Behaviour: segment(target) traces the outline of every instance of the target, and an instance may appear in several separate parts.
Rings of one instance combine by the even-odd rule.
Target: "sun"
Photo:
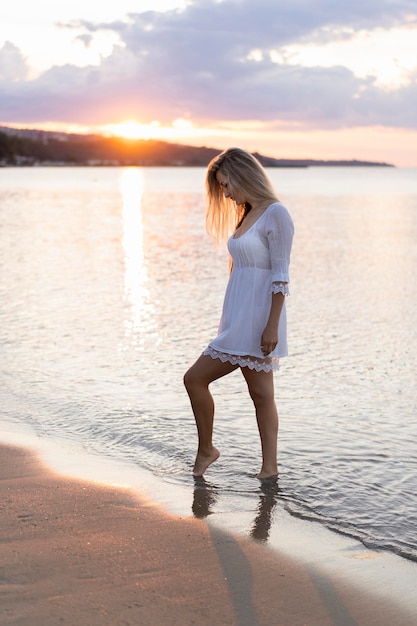
[[[182,118],[174,119],[169,125],[163,125],[157,120],[147,123],[140,122],[134,119],[130,119],[115,123],[108,124],[99,128],[100,132],[107,136],[113,136],[122,137],[126,139],[135,140],[141,139],[146,140],[152,139],[159,140],[177,140],[180,138],[189,138],[198,135],[198,131],[190,120]]]
[[[160,124],[158,121],[154,121],[148,124],[141,123],[136,120],[130,119],[132,120],[127,120],[117,123],[105,125],[100,129],[106,134],[114,135],[116,136],[134,140],[143,139],[149,139],[158,137],[160,129]]]

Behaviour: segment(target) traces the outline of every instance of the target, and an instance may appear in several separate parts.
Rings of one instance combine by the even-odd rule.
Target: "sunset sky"
[[[333,0],[292,0],[286,3],[276,0],[120,0],[106,3],[95,0],[60,3],[55,0],[15,0],[0,7],[0,125],[66,130],[72,132],[105,132],[222,148],[236,145],[276,157],[337,159],[342,158],[384,161],[407,167],[417,167],[417,0],[354,0],[344,3]]]

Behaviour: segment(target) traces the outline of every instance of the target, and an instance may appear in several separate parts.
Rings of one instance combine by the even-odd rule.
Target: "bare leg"
[[[252,370],[245,366],[242,371],[248,386],[249,392],[255,407],[257,421],[261,442],[263,460],[261,469],[256,478],[263,479],[275,477],[278,475],[277,465],[278,414],[274,396],[274,387],[273,372],[267,372]]]
[[[189,396],[197,427],[199,443],[193,471],[194,476],[202,476],[207,468],[220,457],[220,453],[213,445],[212,441],[214,414],[214,402],[208,387],[211,382],[228,374],[238,367],[229,363],[224,363],[219,359],[213,359],[207,355],[201,355],[191,368],[187,371],[184,377],[184,383]]]

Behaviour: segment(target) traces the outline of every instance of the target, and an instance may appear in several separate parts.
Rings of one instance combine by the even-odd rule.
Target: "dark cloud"
[[[93,42],[94,36],[91,34],[83,33],[85,34],[78,35],[75,39],[76,41],[80,41],[87,49],[91,44]]]
[[[79,37],[87,44],[95,32],[105,30],[118,34],[121,44],[97,67],[78,68],[73,66],[53,67],[34,81],[0,82],[0,120],[35,121],[49,120],[85,123],[105,123],[117,117],[135,116],[147,121],[158,119],[163,122],[188,115],[195,121],[255,119],[270,122],[276,120],[299,121],[316,128],[376,124],[416,127],[416,84],[389,92],[377,87],[373,78],[361,79],[344,67],[299,67],[271,62],[270,52],[290,43],[325,40],[349,36],[354,30],[400,24],[417,14],[417,2],[409,0],[352,0],[348,3],[338,3],[333,0],[299,0],[279,5],[275,0],[228,0],[221,2],[198,0],[185,9],[161,13],[153,11],[131,15],[124,21],[102,24],[79,22],[66,25],[85,31]],[[256,49],[256,61],[251,54]]]
[[[213,44],[220,43],[220,48],[251,47],[268,48],[311,39],[317,42],[320,35],[324,39],[345,36],[348,31],[398,25],[417,17],[417,0],[351,0],[347,3],[340,3],[333,0],[296,0],[279,3],[275,0],[225,0],[221,2],[214,0],[195,0],[187,9],[163,13],[153,12],[131,15],[131,20],[102,25],[84,23],[87,28],[110,28],[118,32],[127,45],[133,49],[158,45],[158,36],[164,36],[164,43],[171,47],[180,37],[185,47],[196,43],[200,49],[205,47],[213,51]]]

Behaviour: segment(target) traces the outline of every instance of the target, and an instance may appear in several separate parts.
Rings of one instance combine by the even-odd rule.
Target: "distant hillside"
[[[197,147],[153,140],[134,140],[115,137],[105,137],[98,135],[83,135],[47,132],[48,131],[14,129],[0,126],[0,165],[7,166],[63,165],[96,166],[206,166],[211,159],[222,150],[205,147]],[[254,153],[265,167],[349,166],[392,166],[386,163],[351,160],[341,161],[328,161],[308,159],[278,159]]]

